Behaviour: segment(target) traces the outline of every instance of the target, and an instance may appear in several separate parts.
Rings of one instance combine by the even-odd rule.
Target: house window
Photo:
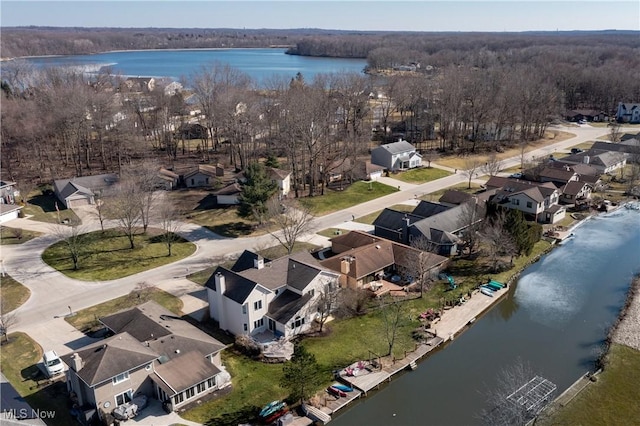
[[[256,311],[261,309],[262,307],[262,301],[260,300],[255,302],[254,303],[254,310],[256,310]]]
[[[248,327],[246,323],[243,324],[243,329],[245,332],[248,331]]]
[[[195,394],[195,387],[191,387],[185,391],[185,398],[187,399],[192,398]]]
[[[175,404],[179,404],[183,402],[184,400],[184,395],[181,391],[181,393],[176,394],[174,398]]]
[[[207,178],[209,177],[205,178],[205,183],[208,184],[209,184],[209,178]]]
[[[264,320],[262,317],[261,319],[254,321],[254,328],[258,328],[263,326],[264,324]]]
[[[296,317],[295,322],[294,320],[291,324],[291,328],[295,328],[299,327],[305,323],[305,322],[304,318]]]
[[[244,304],[242,306],[242,314],[247,314],[247,306],[248,305]]]
[[[532,208],[532,202],[528,201],[527,204],[527,208]]]
[[[112,381],[114,386],[115,385],[118,384],[124,381],[129,379],[129,375],[128,372],[125,372],[113,377]]]
[[[195,185],[195,179],[192,178],[191,181],[191,185]]]
[[[207,388],[206,382],[203,382],[197,385],[197,392],[198,394],[204,392]]]
[[[315,295],[315,289],[311,289],[308,294],[312,297]]]
[[[511,199],[512,204],[517,205],[521,204],[518,202],[521,200],[517,199]]]
[[[213,378],[209,378],[207,381],[207,384],[209,388],[213,388],[215,384],[215,380]]]
[[[122,393],[115,396],[116,405],[118,406],[126,403],[131,401],[132,399],[132,390],[130,389],[125,392]]]

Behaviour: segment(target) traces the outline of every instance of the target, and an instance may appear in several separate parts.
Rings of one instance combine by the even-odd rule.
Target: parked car
[[[509,176],[511,178],[520,179],[524,177],[523,173],[519,172],[515,173],[514,173]]]
[[[48,376],[51,378],[59,375],[64,372],[64,365],[61,360],[57,354],[54,350],[44,352],[43,359],[44,366]]]
[[[583,150],[579,148],[572,148],[571,151],[572,154],[575,154],[583,152]]]

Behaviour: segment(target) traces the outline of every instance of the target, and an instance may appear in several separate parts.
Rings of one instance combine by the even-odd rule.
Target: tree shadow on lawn
[[[204,227],[215,233],[224,237],[234,238],[237,237],[250,235],[255,229],[253,225],[244,222],[239,221],[235,222],[230,222],[217,225],[209,226]]]

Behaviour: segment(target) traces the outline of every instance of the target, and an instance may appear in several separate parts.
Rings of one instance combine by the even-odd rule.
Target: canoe
[[[278,400],[271,402],[265,406],[263,408],[260,412],[259,416],[264,418],[269,416],[275,412],[282,409],[286,404],[285,403]]]
[[[265,418],[265,422],[266,424],[270,424],[274,422],[279,418],[284,415],[289,411],[288,407],[284,406],[282,408],[272,413],[272,414]]]
[[[346,397],[346,393],[343,391],[333,386],[329,386],[327,389],[328,392],[333,395],[339,397]]]
[[[506,285],[502,283],[498,282],[494,280],[491,280],[490,283],[493,284],[500,286],[502,288],[506,288]]]
[[[353,390],[353,388],[343,384],[333,384],[332,387],[333,387],[344,392],[352,392]]]
[[[483,286],[482,286],[480,290],[482,294],[484,294],[488,296],[493,297],[494,293],[493,290],[490,289]]]
[[[495,284],[492,282],[485,284],[485,288],[486,287],[492,290],[497,291],[502,289],[503,288],[499,285]]]

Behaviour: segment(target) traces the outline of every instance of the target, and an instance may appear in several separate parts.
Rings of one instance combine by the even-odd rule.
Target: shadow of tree
[[[58,201],[56,197],[53,194],[47,195],[43,195],[45,194],[35,196],[28,200],[28,203],[36,206],[41,208],[45,213],[52,212],[56,212],[56,202],[60,211],[67,210],[66,206],[62,203]]]

